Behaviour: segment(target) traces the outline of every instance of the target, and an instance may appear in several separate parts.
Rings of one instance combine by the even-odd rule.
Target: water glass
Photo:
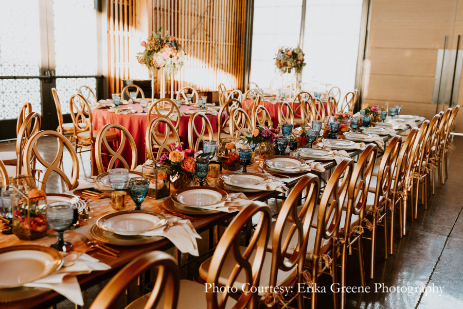
[[[239,159],[240,163],[243,167],[243,172],[246,173],[247,171],[247,165],[250,165],[252,160],[252,150],[250,149],[240,149],[239,152]]]
[[[178,108],[180,109],[182,104],[183,100],[175,100],[175,102]]]
[[[120,104],[121,99],[119,95],[120,94],[112,94],[112,98],[113,102],[116,107]]]
[[[202,100],[206,103],[207,103],[207,96],[201,96]]]
[[[292,135],[289,142],[289,144],[290,150],[293,151],[297,150],[297,141]]]
[[[196,175],[199,179],[199,183],[201,187],[202,186],[204,185],[204,178],[206,178],[209,172],[209,161],[207,160],[197,160],[195,163],[195,169]]]
[[[317,139],[318,135],[318,134],[315,130],[311,129],[310,129],[306,131],[306,136],[308,140],[309,144],[309,147],[312,148],[313,142]]]
[[[317,98],[321,98],[321,93],[319,92],[314,92],[314,97]]]
[[[322,129],[323,123],[322,121],[313,121],[312,124],[312,129],[318,133],[320,133],[321,129]]]
[[[191,101],[192,103],[192,94],[186,94],[187,99],[188,103],[189,105]]]
[[[286,137],[287,137],[292,134],[293,125],[288,123],[286,123],[282,125],[282,134]]]
[[[381,111],[381,118],[384,123],[385,121],[385,120],[387,117],[387,111]]]
[[[55,202],[47,205],[47,220],[49,227],[57,232],[58,236],[58,241],[50,246],[51,247],[59,251],[63,251],[68,252],[72,248],[72,244],[64,241],[64,231],[69,228],[72,224],[73,220],[74,207],[71,203],[63,202]]]
[[[12,191],[3,191],[1,192],[0,203],[0,215],[9,220],[8,227],[9,228],[5,228],[2,232],[4,234],[12,234]]]
[[[276,143],[277,149],[279,154],[283,156],[288,145],[288,139],[285,137],[280,137],[282,136],[278,137],[277,136]]]
[[[202,99],[198,99],[198,105],[201,109],[205,108],[205,106],[206,102]]]
[[[332,139],[336,139],[339,127],[339,123],[337,122],[331,122],[327,125],[329,125],[330,131],[330,136],[328,136]]]
[[[147,113],[145,112],[145,108],[146,108],[148,104],[148,100],[146,99],[142,99],[140,100],[140,104],[143,108],[142,114],[143,113]]]
[[[389,110],[391,118],[395,118],[394,117],[396,114],[396,109],[394,108],[389,108]]]
[[[209,140],[204,140],[203,143],[203,153],[207,154],[209,153],[208,159],[211,160],[215,157],[217,153],[217,149],[218,145],[217,141]]]
[[[352,119],[351,120],[351,127],[353,130],[353,132],[355,132],[359,125],[359,119],[354,118]]]
[[[364,116],[362,119],[362,126],[364,127],[368,127],[370,124],[371,119],[370,116]]]
[[[137,97],[137,92],[135,91],[133,92],[129,92],[129,95],[132,100],[132,104],[135,104],[135,100]]]
[[[285,93],[286,95],[285,91],[281,91],[281,94],[280,94],[283,101],[285,98]]]
[[[120,190],[124,189],[127,185],[129,178],[129,170],[124,168],[114,168],[116,169],[111,169],[110,168],[108,178],[109,176],[109,182],[111,186],[114,190]]]
[[[136,210],[141,210],[141,204],[144,200],[148,193],[149,187],[149,179],[141,177],[137,177],[135,178],[131,178],[129,182],[129,192],[131,197],[135,203],[136,205]]]

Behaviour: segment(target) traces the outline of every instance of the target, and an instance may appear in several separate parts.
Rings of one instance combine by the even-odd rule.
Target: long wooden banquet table
[[[120,252],[120,256],[116,258],[101,254],[99,250],[95,251],[91,251],[80,239],[76,233],[81,233],[86,234],[99,217],[114,211],[109,205],[109,199],[97,200],[99,199],[92,199],[89,204],[93,212],[93,218],[85,222],[84,226],[65,233],[65,240],[73,243],[75,250],[85,252],[90,255],[111,266],[111,269],[106,271],[95,271],[89,274],[78,276],[78,280],[81,287],[82,291],[112,277],[125,265],[137,257],[144,253],[156,250],[167,250],[173,247],[173,244],[165,238],[161,240],[145,245],[125,247],[121,246],[115,246]],[[13,289],[23,294],[24,298],[15,302],[2,303],[2,294],[6,290],[0,290],[0,308],[33,308],[38,306],[43,307],[51,306],[65,299],[62,295],[48,289],[23,287]],[[192,223],[198,233],[210,231],[210,241],[213,227],[223,223],[233,217],[238,213],[234,213],[220,213],[211,215],[199,216],[195,216],[191,215],[194,219]],[[47,237],[34,241],[22,241],[13,235],[6,235],[0,234],[0,248],[17,245],[31,244],[48,246],[57,240],[55,238]],[[279,196],[282,192],[274,191],[267,191],[256,193],[245,193],[250,200],[263,201]],[[164,207],[160,207],[165,199],[158,200],[147,198],[142,205],[142,209],[162,213]],[[283,178],[279,179],[288,187],[293,187],[302,176],[302,175],[289,178]],[[336,167],[336,162],[334,161],[326,161],[321,163],[327,171]],[[363,150],[349,150],[348,153],[351,158],[358,156]],[[134,205],[133,201],[129,201],[127,209],[132,209]],[[397,130],[397,135],[402,134],[409,129],[404,130]],[[386,142],[392,137],[386,135],[383,140]],[[257,170],[257,164],[248,168]],[[317,174],[321,177],[321,173],[312,171],[311,173]],[[74,191],[74,194],[80,195],[80,191]]]

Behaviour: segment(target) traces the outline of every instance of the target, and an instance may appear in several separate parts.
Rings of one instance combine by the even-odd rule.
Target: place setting
[[[349,132],[345,132],[344,135],[346,139],[351,141],[365,143],[375,142],[381,149],[384,149],[384,140],[379,135],[370,133]]]

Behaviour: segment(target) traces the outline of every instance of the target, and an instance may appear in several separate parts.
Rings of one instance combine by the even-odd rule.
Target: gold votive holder
[[[113,209],[117,211],[120,211],[124,209],[125,207],[125,198],[127,194],[125,191],[115,191],[111,193],[111,202],[110,204]]]

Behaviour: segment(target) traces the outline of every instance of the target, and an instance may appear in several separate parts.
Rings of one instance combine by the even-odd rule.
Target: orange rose
[[[260,134],[260,133],[259,129],[254,129],[252,132],[253,136],[256,137]]]
[[[183,161],[181,165],[182,170],[184,170],[186,172],[193,172],[195,169],[195,162],[194,158],[190,157],[186,157]]]
[[[287,53],[288,56],[292,56],[292,51],[288,50]]]
[[[226,143],[225,147],[227,150],[231,150],[236,146],[232,143]]]
[[[33,190],[29,191],[28,196],[31,202],[33,202],[41,200],[45,200],[46,196],[46,194],[43,190],[35,189],[31,189]]]
[[[353,112],[349,112],[349,114],[348,112],[349,116],[353,116]]]
[[[173,162],[181,162],[183,159],[183,153],[176,150],[173,150],[169,155],[169,160]]]
[[[169,40],[171,41],[175,41],[175,37],[173,36],[169,36]]]
[[[299,57],[298,60],[301,61],[304,59],[301,57]]]
[[[301,138],[303,137],[299,136],[295,139],[299,142],[303,139]]]
[[[305,130],[301,130],[301,134],[305,134],[307,132]]]

